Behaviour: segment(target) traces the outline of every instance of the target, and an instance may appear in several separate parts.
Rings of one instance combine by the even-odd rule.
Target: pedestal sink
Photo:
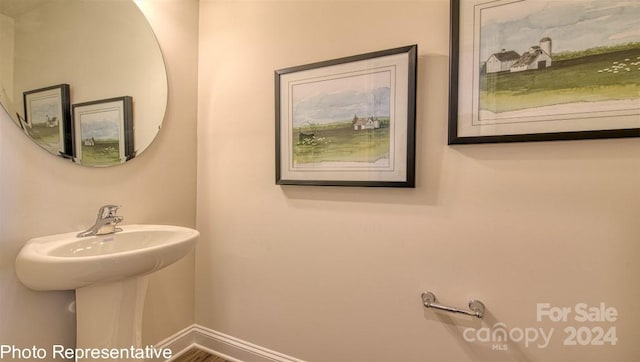
[[[142,312],[149,274],[182,259],[194,247],[199,234],[197,230],[183,227],[163,225],[125,225],[120,232],[103,236],[77,237],[75,232],[35,238],[28,241],[16,258],[16,273],[21,282],[31,289],[42,291],[63,290],[76,290],[77,342],[76,349],[92,349],[141,347],[141,332]]]

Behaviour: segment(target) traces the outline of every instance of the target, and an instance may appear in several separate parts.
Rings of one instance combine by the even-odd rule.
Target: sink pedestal
[[[100,282],[76,289],[77,349],[92,348],[90,349],[117,348],[128,349],[142,347],[141,333],[143,308],[148,282],[148,275],[112,282]],[[134,361],[134,359],[125,359],[119,358],[118,361]],[[89,361],[89,358],[79,360]]]
[[[197,230],[184,227],[167,225],[125,225],[117,232],[112,234],[80,237],[74,232],[45,236],[31,239],[24,245],[16,258],[16,276],[29,288],[41,291],[66,290],[76,290],[76,315],[77,321],[76,356],[85,361],[104,360],[116,355],[115,361],[134,361],[139,362],[155,349],[142,347],[141,331],[143,310],[149,275],[174,263],[186,256],[194,247],[199,234]]]

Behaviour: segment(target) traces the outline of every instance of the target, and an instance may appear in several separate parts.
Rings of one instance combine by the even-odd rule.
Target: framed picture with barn
[[[73,106],[73,115],[75,134],[75,147],[76,151],[75,162],[83,165],[98,166],[109,166],[123,163],[135,156],[133,128],[133,101],[131,96],[120,97],[75,104]]]
[[[533,1],[511,0],[451,0],[451,30],[449,117],[449,144],[586,139],[601,138],[640,137],[640,32],[630,30],[640,28],[640,9],[637,3],[606,0],[585,0],[565,1],[543,0]]]
[[[388,187],[415,187],[415,126],[417,46],[413,45],[282,69],[275,71],[276,145],[276,184],[285,185],[359,186]]]
[[[73,157],[73,129],[71,120],[70,97],[70,87],[67,83],[47,87],[24,92],[23,95],[25,117],[21,124],[26,134],[31,138],[39,145],[51,153],[57,155],[64,157]]]

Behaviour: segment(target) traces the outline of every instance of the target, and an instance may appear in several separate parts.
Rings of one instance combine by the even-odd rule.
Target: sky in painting
[[[330,79],[310,81],[293,85],[292,90],[293,126],[301,126],[307,123],[313,123],[320,124],[353,119],[354,115],[361,117],[375,116],[380,117],[388,117],[390,108],[390,90],[391,74],[388,70],[381,72],[350,76],[336,77]]]
[[[504,49],[513,50],[521,54],[534,45],[538,45],[540,39],[548,37],[552,39],[552,52],[577,51],[599,46],[608,46],[633,42],[640,42],[640,1],[634,0],[524,0],[498,6],[488,7],[481,11],[481,40],[480,59],[485,62],[489,56]]]
[[[119,123],[120,113],[117,109],[112,111],[108,111],[82,114],[81,119],[81,125],[82,139],[85,139],[93,137],[97,140],[119,140]]]
[[[31,112],[29,121],[35,124],[41,124],[46,122],[47,118],[52,118],[56,117],[59,121],[61,116],[60,103],[60,97],[55,95],[49,96],[39,97],[30,101],[30,110]]]

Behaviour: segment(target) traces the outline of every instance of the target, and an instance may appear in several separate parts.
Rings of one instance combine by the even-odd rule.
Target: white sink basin
[[[76,289],[100,282],[111,282],[145,275],[163,268],[179,260],[192,250],[199,235],[197,230],[184,227],[161,225],[125,225],[120,232],[113,234],[78,238],[75,232],[35,238],[28,241],[20,252],[16,260],[16,273],[22,283],[34,290],[67,290]]]

